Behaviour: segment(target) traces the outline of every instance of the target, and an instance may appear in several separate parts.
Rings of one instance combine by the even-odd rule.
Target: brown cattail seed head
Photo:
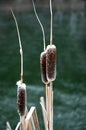
[[[18,87],[17,92],[17,99],[18,107],[18,111],[20,116],[24,116],[25,115],[26,101],[26,85],[20,81],[17,82]]]
[[[46,75],[46,51],[45,51],[41,53],[40,58],[40,64],[41,74],[42,82],[46,84],[48,83],[48,81]]]
[[[54,81],[56,77],[56,49],[55,45],[48,45],[46,51],[46,71],[47,79],[50,83],[50,81]]]

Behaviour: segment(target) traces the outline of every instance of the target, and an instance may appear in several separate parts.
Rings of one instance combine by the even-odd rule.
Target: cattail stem
[[[50,85],[50,130],[53,130],[53,84],[51,80]]]
[[[17,31],[19,43],[20,49],[21,61],[21,75],[20,73],[21,77],[21,81],[23,82],[23,51],[21,41],[19,29],[17,21],[12,9],[11,8],[11,12],[15,22]]]
[[[53,19],[52,6],[52,1],[50,0],[50,12],[51,16],[50,25],[50,45],[52,45],[53,35],[52,37],[53,31],[53,26],[52,28],[53,23]]]
[[[44,49],[44,51],[46,47],[45,46],[45,35],[44,28],[37,14],[35,6],[34,1],[32,0],[34,11],[37,19],[41,27],[43,35],[43,37]]]
[[[20,122],[21,122],[20,126],[20,130],[26,130],[25,127],[25,125],[24,116],[20,116]]]
[[[45,126],[45,130],[49,130],[47,128],[48,121],[47,112],[45,106],[44,97],[42,97],[40,98],[40,102],[42,109],[43,117]]]
[[[48,85],[46,83],[46,111],[48,111]]]
[[[50,85],[51,86],[46,85],[46,105],[47,119],[48,119],[47,122],[47,130],[53,130],[53,85],[51,80]]]

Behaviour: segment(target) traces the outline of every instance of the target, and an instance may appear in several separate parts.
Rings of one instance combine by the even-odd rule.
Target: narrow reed
[[[38,21],[42,31],[43,37],[43,39],[44,51],[46,47],[45,42],[45,35],[44,28],[39,18],[35,7],[34,0],[32,0],[33,7],[35,15]]]
[[[43,117],[45,128],[45,130],[48,130],[48,119],[46,107],[45,104],[46,106],[44,99],[44,97],[40,97],[40,102],[42,109]]]
[[[50,45],[52,45],[53,39],[53,34],[52,36],[53,32],[53,19],[52,6],[52,0],[50,0],[50,13],[51,17],[50,24]]]
[[[31,107],[29,111],[25,120],[26,126],[26,130],[40,130],[38,118],[36,110],[37,109],[33,106],[34,107]]]
[[[10,126],[9,122],[6,122],[6,130],[12,130],[11,126]]]
[[[19,45],[20,49],[21,61],[21,75],[20,73],[21,78],[20,76],[22,83],[23,81],[23,51],[22,47],[20,34],[18,24],[15,16],[12,9],[11,8],[11,12],[15,22],[16,26],[17,33],[18,35]]]

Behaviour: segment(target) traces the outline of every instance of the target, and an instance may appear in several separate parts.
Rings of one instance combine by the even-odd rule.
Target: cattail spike
[[[41,74],[42,82],[46,84],[48,83],[48,81],[46,75],[46,51],[44,51],[43,53],[42,51],[40,58],[40,62]]]
[[[25,116],[26,104],[26,85],[20,81],[18,81],[17,84],[18,87],[17,92],[17,100],[18,106],[18,110],[20,117]]]
[[[48,45],[46,51],[46,70],[47,80],[50,82],[55,80],[56,76],[56,49],[55,45]]]

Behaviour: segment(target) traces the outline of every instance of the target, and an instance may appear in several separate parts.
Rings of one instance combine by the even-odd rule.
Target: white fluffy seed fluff
[[[19,80],[19,82],[18,80],[16,84],[19,88],[20,87],[25,90],[26,90],[26,84],[21,82],[21,80]]]
[[[53,48],[53,49],[57,47],[54,45],[48,45],[47,48],[47,50]]]

